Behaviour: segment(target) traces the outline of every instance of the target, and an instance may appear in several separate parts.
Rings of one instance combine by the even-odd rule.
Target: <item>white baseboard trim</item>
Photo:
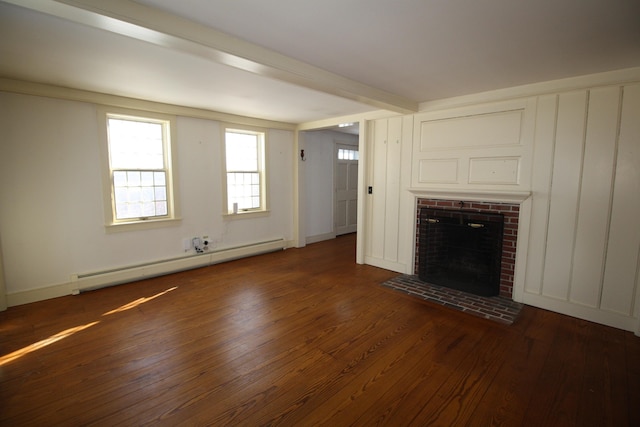
[[[8,308],[9,307],[16,306],[45,300],[71,295],[71,283],[64,283],[62,284],[52,285],[47,287],[13,293],[6,294]]]
[[[65,296],[109,286],[115,285],[196,268],[285,249],[290,246],[291,242],[281,239],[263,242],[219,250],[187,257],[168,260],[163,260],[142,265],[124,267],[114,270],[72,275],[71,282],[36,289],[7,294],[7,301],[9,307]]]
[[[636,318],[617,313],[609,312],[595,308],[581,305],[540,295],[530,294],[525,292],[523,296],[523,303],[529,305],[563,314],[569,316],[628,331],[635,332],[638,320]]]
[[[330,233],[320,234],[319,235],[311,236],[306,237],[305,242],[306,240],[306,244],[310,244],[315,243],[322,241],[329,240],[336,238],[336,234],[333,232]]]
[[[396,262],[386,260],[369,256],[365,256],[365,264],[371,265],[377,267],[393,271],[403,274],[405,274],[407,270],[407,266],[404,264]]]

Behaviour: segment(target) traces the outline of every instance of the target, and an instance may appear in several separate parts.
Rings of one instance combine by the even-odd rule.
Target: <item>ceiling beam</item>
[[[3,1],[74,22],[123,35],[177,51],[191,54],[238,69],[355,101],[381,109],[407,114],[418,111],[418,102],[327,71],[254,44],[239,39],[206,26],[148,6],[126,0],[3,0]]]

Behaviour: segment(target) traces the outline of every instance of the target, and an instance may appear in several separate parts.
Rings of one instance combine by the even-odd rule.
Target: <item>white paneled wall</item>
[[[602,280],[606,255],[610,200],[612,196],[612,188],[620,96],[620,90],[615,87],[590,91],[586,127],[578,208],[577,213],[574,258],[571,274],[570,300],[592,307],[598,307],[600,298],[600,284]]]
[[[640,125],[640,85],[610,86],[541,97],[538,103],[534,163],[532,217],[523,302],[629,330],[637,329],[637,304],[634,300],[637,292],[638,253],[640,246],[640,229],[636,222],[640,216]]]
[[[512,198],[521,202],[514,297],[524,303],[627,330],[640,334],[640,163],[640,85],[639,77],[618,83],[604,80],[578,88],[567,80],[565,90],[551,83],[546,90],[509,100],[485,102],[467,102],[460,107],[433,108],[413,116],[413,134],[407,143],[394,144],[407,133],[401,118],[373,121],[368,142],[371,146],[367,175],[374,192],[368,199],[367,210],[366,263],[400,271],[413,262],[412,254],[402,251],[415,245],[415,198],[423,196],[461,200],[501,200]]]
[[[584,138],[584,127],[586,116],[586,105],[587,97],[585,92],[560,95],[558,110],[555,147],[553,161],[554,165],[551,178],[552,186],[545,257],[543,282],[544,286],[542,291],[543,295],[560,299],[566,299],[568,295],[571,272],[570,254],[572,253],[575,242],[575,222],[577,217],[578,197],[580,185],[582,149]]]
[[[614,179],[615,183],[610,215],[610,226],[608,230],[607,252],[600,305],[603,310],[624,315],[632,315],[636,318],[640,317],[640,294],[638,273],[639,269],[638,250],[640,239],[640,226],[637,222],[640,218],[640,84],[624,87]]]
[[[409,211],[404,190],[409,184],[409,168],[401,168],[410,152],[412,129],[412,117],[396,117],[395,118],[378,120],[371,122],[368,134],[370,147],[369,168],[367,178],[367,187],[371,187],[372,193],[366,195],[367,227],[365,246],[365,263],[400,272],[406,271],[412,248],[408,246],[406,235],[401,227]]]

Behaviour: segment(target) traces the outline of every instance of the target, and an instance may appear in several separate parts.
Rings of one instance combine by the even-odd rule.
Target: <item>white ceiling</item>
[[[0,76],[133,97],[291,123],[311,122],[386,108],[406,112],[425,101],[586,74],[640,66],[640,0],[314,0],[150,0],[101,2],[96,0],[7,0],[0,2]],[[240,51],[230,52],[232,61],[219,53],[219,31],[244,41]],[[248,63],[243,58],[247,47],[256,46]],[[234,43],[224,42],[223,50]],[[133,22],[135,28],[122,29]]]

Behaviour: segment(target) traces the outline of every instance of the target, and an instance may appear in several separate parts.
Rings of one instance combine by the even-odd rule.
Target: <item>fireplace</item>
[[[419,238],[419,251],[418,274],[419,278],[426,282],[467,292],[482,296],[494,296],[499,294],[500,288],[501,264],[504,216],[500,213],[482,213],[473,211],[437,209],[424,207],[420,209]]]
[[[445,219],[433,224],[441,224],[454,221],[460,222],[460,218],[454,219],[455,215],[467,215],[467,223],[476,224],[475,227],[466,225],[472,231],[486,230],[490,227],[494,227],[492,219],[503,219],[501,242],[501,252],[497,257],[500,261],[499,270],[495,270],[497,262],[495,256],[489,263],[495,267],[492,273],[482,272],[485,277],[491,276],[492,280],[491,291],[492,296],[496,294],[495,285],[496,276],[498,283],[497,294],[511,299],[513,294],[516,247],[520,205],[516,203],[464,201],[445,199],[423,198],[418,197],[417,201],[415,251],[415,265],[414,270],[421,280],[440,286],[452,286],[459,289],[458,283],[466,276],[482,273],[475,267],[471,267],[471,262],[474,254],[469,252],[462,254],[462,260],[457,261],[463,268],[463,273],[451,275],[448,280],[455,283],[445,283],[441,280],[425,277],[420,271],[420,259],[429,255],[429,246],[425,247],[425,242],[421,242],[420,236],[421,212],[424,208],[436,210],[439,215],[444,215]],[[475,245],[487,245],[487,242],[476,242]],[[432,271],[442,275],[443,269],[437,270]],[[452,238],[456,241],[460,239],[455,233]],[[479,252],[486,252],[484,246]],[[439,229],[434,226],[432,231]],[[476,232],[475,239],[479,238]]]

